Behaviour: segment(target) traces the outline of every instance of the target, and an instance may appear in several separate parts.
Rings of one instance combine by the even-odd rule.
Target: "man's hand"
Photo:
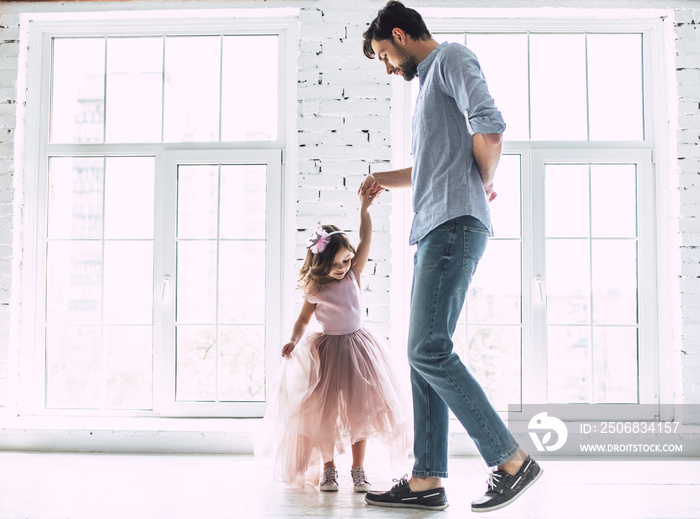
[[[485,185],[484,187],[485,191],[488,201],[489,202],[493,201],[497,196],[497,194],[493,189],[493,183],[488,184],[490,185]]]

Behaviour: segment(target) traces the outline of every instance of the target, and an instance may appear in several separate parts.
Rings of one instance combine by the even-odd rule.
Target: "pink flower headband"
[[[311,252],[315,254],[322,253],[326,248],[330,241],[330,236],[337,234],[345,234],[344,231],[334,231],[329,233],[320,226],[312,233],[307,242],[307,247]]]

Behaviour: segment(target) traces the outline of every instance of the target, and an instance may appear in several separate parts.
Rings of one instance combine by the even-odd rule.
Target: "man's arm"
[[[498,133],[491,133],[487,134],[475,133],[472,141],[473,153],[489,203],[495,198],[496,194],[493,190],[493,181],[496,169],[501,155],[502,143],[502,134]]]
[[[373,196],[375,196],[385,189],[411,187],[411,179],[412,167],[382,172],[376,172],[371,174],[366,177],[360,186],[358,193],[362,195],[368,192]]]
[[[445,92],[454,99],[460,111],[466,111],[473,132],[472,146],[476,164],[489,201],[495,198],[493,191],[493,179],[500,156],[502,143],[502,133],[505,129],[505,123],[489,92],[477,58],[469,49],[453,46],[446,49],[446,59],[442,60],[440,70],[444,79],[442,86]]]

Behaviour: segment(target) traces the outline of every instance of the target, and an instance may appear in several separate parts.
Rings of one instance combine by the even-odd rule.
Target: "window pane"
[[[220,263],[219,308],[219,320],[223,323],[250,323],[261,324],[265,323],[265,242],[220,242]]]
[[[224,401],[264,401],[265,397],[265,332],[263,326],[225,326],[220,328],[220,399]]]
[[[106,138],[107,142],[160,142],[162,125],[163,53],[163,38],[109,38],[107,57],[107,89]]]
[[[48,243],[47,260],[47,286],[46,319],[49,324],[99,324],[102,310],[101,302],[102,286],[102,249],[100,241],[86,242],[64,241]]]
[[[589,219],[589,165],[558,165],[546,164],[545,169],[545,231],[547,237],[588,237],[590,224]]]
[[[448,42],[451,43],[458,43],[464,46],[465,42],[465,33],[436,33],[438,34],[433,33],[433,36],[438,43]]]
[[[471,283],[467,300],[468,308],[467,316],[469,323],[521,324],[521,246],[520,241],[501,240],[491,240],[488,245]]]
[[[149,241],[138,242],[130,241],[109,241],[104,243],[104,322],[112,324],[151,324],[153,320],[153,243]]]
[[[593,286],[593,315],[594,323],[601,324],[637,324],[637,244],[635,240],[593,240],[592,246]]]
[[[105,326],[104,331],[105,378],[106,382],[106,402],[108,407],[114,409],[149,409],[153,407],[152,401],[153,371],[153,347],[152,342],[153,330],[151,326],[137,326],[131,327]]]
[[[632,164],[618,164],[616,165],[591,165],[591,205],[594,209],[591,216],[593,237],[637,237],[636,176],[636,166]]]
[[[494,235],[498,237],[519,238],[521,234],[521,188],[520,155],[503,155],[500,160],[495,178],[494,185],[498,197],[490,204],[491,218]]]
[[[477,56],[487,81],[488,87],[497,107],[501,111],[507,127],[504,138],[508,140],[529,140],[528,99],[528,83],[527,34],[475,34],[469,33],[467,37],[467,45]]]
[[[507,410],[509,404],[521,404],[521,378],[522,374],[521,363],[521,327],[487,326],[469,326],[468,331],[468,359],[466,363],[470,370],[481,384],[494,407],[501,412]]]
[[[587,140],[586,66],[585,57],[585,34],[532,34],[530,38],[530,59],[532,136],[532,140]]]
[[[103,141],[105,70],[105,38],[82,38],[72,39],[54,38],[53,43],[53,54],[51,120],[50,141],[58,142],[94,143]]]
[[[223,40],[222,97],[221,113],[222,141],[244,140],[277,140],[278,98],[278,36],[225,36]]]
[[[592,400],[590,392],[591,385],[590,328],[582,326],[549,326],[547,332],[547,403],[590,403]]]
[[[221,38],[217,36],[187,37],[167,37],[165,51],[165,89],[164,140],[168,142],[189,141],[219,141],[220,56]]]
[[[153,239],[154,215],[154,157],[128,157],[126,158],[106,158],[105,226],[104,233],[106,239],[140,238]]]
[[[100,328],[96,326],[83,326],[79,327],[48,327],[46,333],[46,408],[100,408],[101,396],[101,351]]]
[[[178,201],[177,218],[178,238],[217,238],[218,201],[219,182],[218,177],[218,166],[202,165],[195,166],[178,166]]]
[[[49,162],[48,225],[48,238],[53,239],[86,238],[102,238],[102,225],[104,170],[104,158],[62,158],[50,157]]]
[[[225,239],[264,239],[266,230],[266,165],[261,165],[221,166],[220,227],[220,238]]]
[[[642,48],[642,34],[588,34],[587,41],[590,136],[591,140],[644,140],[643,126]]]
[[[594,327],[593,335],[594,339],[593,353],[594,357],[595,383],[593,391],[595,403],[638,403],[638,393],[637,328],[609,327]]]
[[[590,256],[588,240],[547,240],[546,246],[547,318],[547,323],[567,324],[590,323]]]
[[[216,326],[186,326],[178,325],[176,336],[176,401],[216,401],[217,369]]]
[[[216,280],[217,272],[216,255],[217,247],[214,241],[189,241],[177,243],[177,321],[181,323],[212,324],[216,322]]]

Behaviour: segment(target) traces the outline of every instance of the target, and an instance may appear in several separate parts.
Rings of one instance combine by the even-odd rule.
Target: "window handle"
[[[539,300],[540,304],[544,305],[545,301],[544,285],[541,276],[535,276],[535,281],[537,285],[537,291],[539,296]]]
[[[171,276],[167,275],[163,277],[162,285],[161,298],[162,302],[165,302],[167,293],[168,293],[168,289],[170,285],[170,277]]]

